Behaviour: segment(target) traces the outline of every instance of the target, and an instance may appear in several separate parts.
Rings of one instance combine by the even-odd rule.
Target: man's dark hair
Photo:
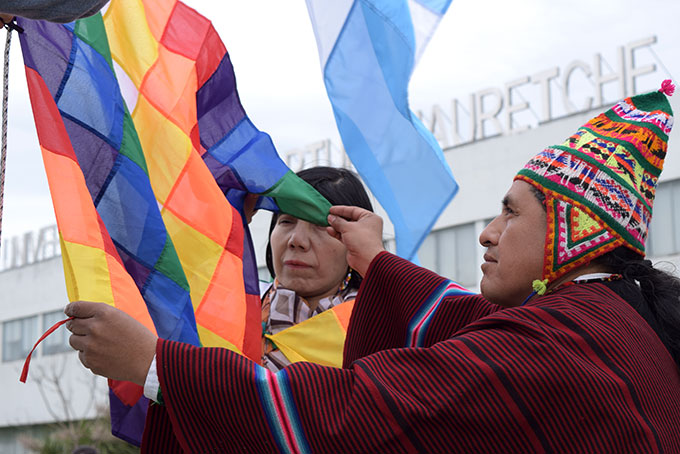
[[[545,212],[547,210],[546,203],[546,198],[545,194],[533,185],[530,185],[531,189],[533,193],[537,199],[541,204]]]
[[[624,246],[621,246],[593,260],[592,263],[603,265],[610,272],[622,275],[626,293],[630,293],[634,297],[626,298],[654,330],[680,367],[680,279],[674,275],[663,270],[654,267],[651,261],[646,259],[638,253]],[[637,305],[633,303],[635,293],[641,294],[644,301]]]
[[[676,363],[680,366],[680,279],[674,275],[654,267],[651,261],[646,259],[638,253],[624,246],[621,246],[596,258],[591,262],[604,266],[609,272],[622,275],[622,283],[625,293],[631,297],[626,299],[651,326],[674,358]],[[533,193],[545,209],[545,194],[532,185]],[[643,300],[640,304],[635,304],[635,295],[640,293]]]

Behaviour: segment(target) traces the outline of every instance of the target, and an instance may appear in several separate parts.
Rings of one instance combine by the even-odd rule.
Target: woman
[[[262,307],[263,344],[262,362],[264,366],[275,372],[290,364],[301,360],[340,367],[346,328],[360,282],[362,277],[348,266],[346,258],[347,250],[341,242],[326,233],[325,227],[312,224],[282,212],[272,216],[266,253],[267,268],[275,280],[263,296]],[[358,177],[350,170],[328,167],[315,167],[298,172],[298,176],[315,188],[333,205],[353,205],[372,211],[370,199]],[[324,343],[309,342],[311,336],[323,337]]]

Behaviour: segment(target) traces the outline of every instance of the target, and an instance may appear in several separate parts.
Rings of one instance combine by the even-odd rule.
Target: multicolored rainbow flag
[[[260,304],[256,265],[248,230],[243,221],[243,202],[246,192],[271,196],[260,205],[280,209],[302,218],[324,225],[330,204],[309,185],[295,176],[279,158],[268,136],[257,130],[247,117],[236,92],[235,77],[226,49],[209,20],[177,0],[112,1],[105,13],[65,25],[20,19],[22,49],[35,121],[59,228],[69,300],[99,301],[116,306],[137,318],[161,337],[204,346],[219,346],[234,349],[258,361],[261,354]],[[139,386],[111,381],[112,430],[118,437],[140,444],[147,404]]]

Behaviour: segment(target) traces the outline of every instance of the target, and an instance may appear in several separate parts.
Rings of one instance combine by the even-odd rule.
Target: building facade
[[[93,375],[79,364],[76,352],[68,345],[68,331],[62,326],[43,341],[33,354],[27,383],[21,383],[19,379],[26,356],[42,333],[59,320],[64,319],[63,308],[68,303],[61,258],[57,253],[52,255],[30,254],[28,262],[22,262],[24,257],[16,258],[13,266],[0,272],[0,287],[2,291],[0,298],[0,350],[2,355],[0,365],[0,454],[22,454],[27,452],[22,442],[23,437],[40,437],[51,423],[58,421],[72,421],[93,418],[101,406],[106,404],[108,390],[105,379]],[[31,239],[36,237],[27,233],[14,243],[23,249],[25,237]],[[44,229],[53,229],[56,233],[56,226]],[[9,245],[7,254],[11,255]]]

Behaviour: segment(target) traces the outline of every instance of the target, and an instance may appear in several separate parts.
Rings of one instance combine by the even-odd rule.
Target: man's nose
[[[497,216],[485,227],[481,233],[479,238],[479,242],[482,246],[487,247],[492,246],[497,244],[500,233],[498,226],[499,221],[499,217]]]

